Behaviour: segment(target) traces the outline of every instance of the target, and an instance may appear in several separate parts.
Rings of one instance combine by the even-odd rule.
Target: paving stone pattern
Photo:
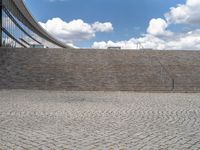
[[[82,92],[46,91],[4,90],[0,92],[0,150],[10,150],[14,149],[18,150],[33,149],[49,150],[53,149],[80,150],[144,150],[200,150],[200,94],[192,94],[144,93],[122,92]]]

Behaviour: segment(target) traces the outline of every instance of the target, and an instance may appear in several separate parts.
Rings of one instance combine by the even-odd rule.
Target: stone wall
[[[148,50],[144,51],[118,50],[73,49],[4,49],[0,48],[0,89],[27,89],[50,90],[61,90],[104,91],[108,90],[113,91],[169,91],[194,92],[200,91],[200,52],[196,51],[156,51]]]

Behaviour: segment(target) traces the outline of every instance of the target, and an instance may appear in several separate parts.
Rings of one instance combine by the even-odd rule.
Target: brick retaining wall
[[[200,52],[196,51],[142,51],[120,50],[113,50],[69,49],[4,49],[0,48],[0,89],[27,89],[56,90],[95,91],[173,91],[196,92],[200,91]]]

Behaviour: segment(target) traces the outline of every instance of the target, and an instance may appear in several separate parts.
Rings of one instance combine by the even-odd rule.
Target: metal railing
[[[175,89],[175,80],[173,76],[166,68],[161,62],[159,58],[158,57],[149,55],[149,54],[147,51],[146,53],[144,49],[143,52],[144,53],[145,53],[147,57],[148,55],[149,61],[151,64],[153,61],[156,62],[160,69],[160,81],[163,83],[169,80],[170,80],[171,87],[171,91],[174,91]]]
[[[0,27],[1,31],[0,32],[0,47],[36,47],[40,46],[44,47],[61,48],[67,48],[68,46],[62,43],[55,39],[46,32],[34,19],[30,14],[23,1],[21,0],[16,0],[18,1],[12,0],[0,0],[0,18],[1,16]]]

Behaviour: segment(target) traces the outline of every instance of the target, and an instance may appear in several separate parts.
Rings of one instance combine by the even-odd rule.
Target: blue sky
[[[134,38],[136,39],[140,38],[144,38],[144,34],[147,34],[147,30],[150,25],[150,20],[160,18],[167,22],[167,25],[164,30],[167,30],[167,33],[172,32],[181,34],[187,31],[194,30],[198,29],[198,24],[192,23],[183,22],[179,22],[175,20],[180,18],[172,18],[177,15],[172,14],[169,18],[165,17],[166,13],[171,13],[170,8],[172,7],[178,10],[179,4],[187,6],[187,1],[185,0],[169,0],[165,1],[161,0],[52,0],[26,0],[26,3],[33,15],[39,22],[44,23],[43,27],[50,31],[45,24],[48,20],[52,20],[54,18],[60,18],[63,22],[70,23],[71,21],[80,19],[85,23],[92,26],[96,22],[104,23],[108,22],[112,24],[113,29],[107,31],[99,32],[99,30],[94,32],[95,35],[92,35],[86,38],[70,41],[68,41],[79,47],[91,47],[94,42],[106,42],[111,41],[115,43],[122,41],[129,41]],[[162,20],[155,20],[155,24],[159,24]],[[59,38],[61,38],[61,35],[57,35],[57,33],[51,33]],[[169,23],[168,18],[175,19]],[[194,3],[198,0],[188,0],[193,2],[190,3]],[[64,33],[62,36],[64,42]],[[163,38],[159,36],[159,39]],[[154,36],[157,38],[157,36],[153,35]],[[66,39],[71,38],[67,37]]]

